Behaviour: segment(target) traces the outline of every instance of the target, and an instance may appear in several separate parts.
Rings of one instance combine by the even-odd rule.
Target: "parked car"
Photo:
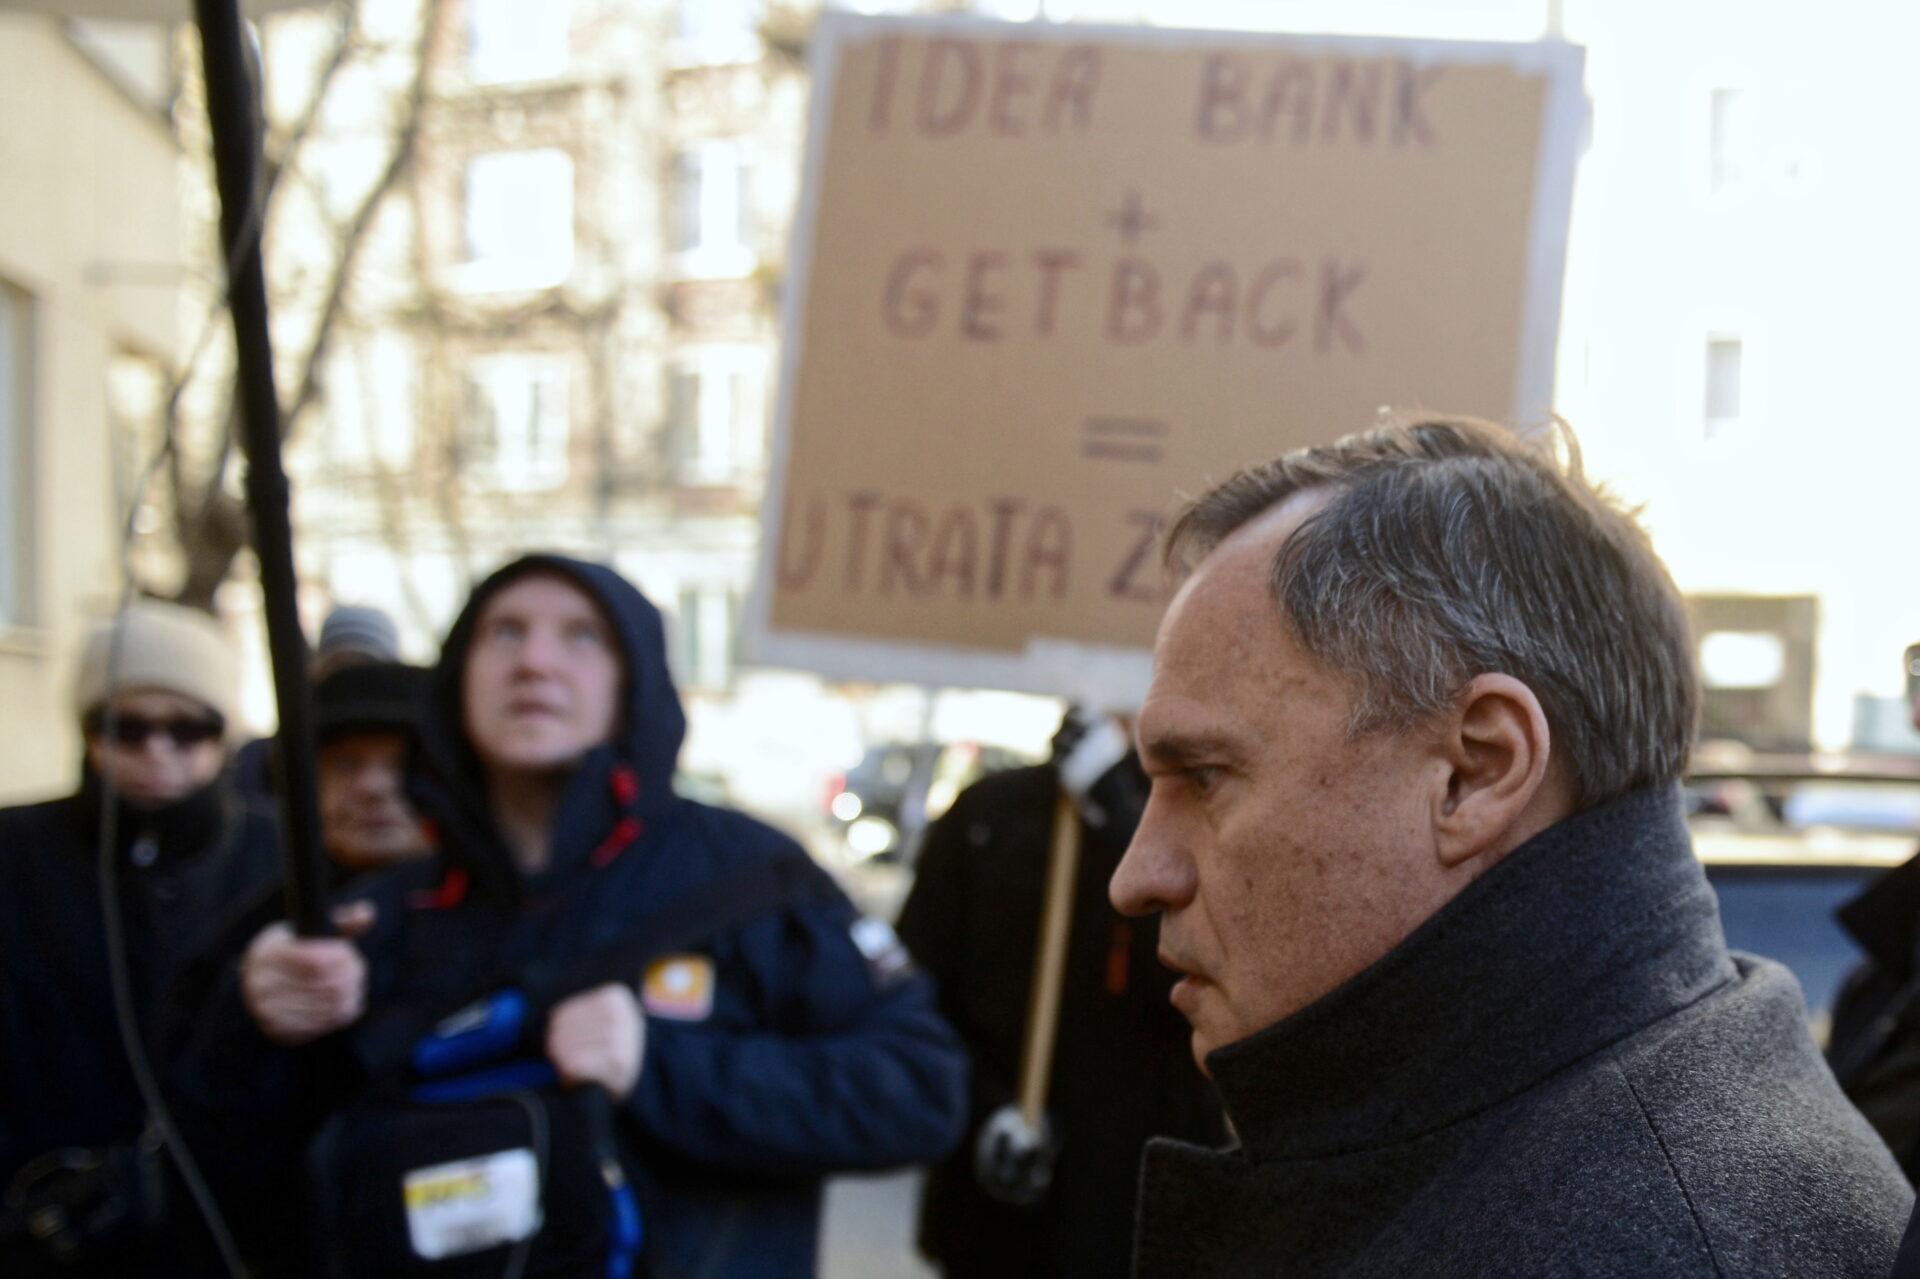
[[[1697,852],[1718,895],[1729,946],[1779,960],[1799,978],[1813,1022],[1821,1031],[1842,978],[1862,956],[1834,919],[1834,910],[1887,870],[1913,856],[1920,841],[1920,759],[1878,755],[1765,755],[1724,748],[1703,750],[1687,782],[1688,820]]]
[[[1030,762],[1011,750],[973,742],[940,743],[924,741],[890,743],[870,748],[850,770],[830,778],[825,799],[826,812],[855,861],[910,862],[925,825],[941,816],[963,789],[984,775]]]

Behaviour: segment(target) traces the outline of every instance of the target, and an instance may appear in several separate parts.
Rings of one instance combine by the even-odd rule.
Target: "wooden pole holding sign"
[[[1057,794],[1041,923],[1038,934],[1016,1100],[987,1116],[975,1136],[974,1171],[981,1188],[993,1198],[1015,1205],[1031,1205],[1045,1196],[1051,1184],[1057,1148],[1045,1111],[1059,1020],[1067,945],[1071,930],[1080,842],[1080,816],[1073,798],[1063,789]]]
[[[1102,699],[1118,684],[1145,687],[1148,648],[1167,597],[1155,542],[1174,502],[1245,465],[1373,425],[1383,404],[1538,423],[1548,415],[1574,157],[1585,116],[1579,48],[1557,41],[1518,45],[1326,38],[831,14],[814,38],[813,116],[783,319],[783,364],[761,570],[746,634],[754,659],[848,677],[1013,688]]]
[[[1071,797],[1063,790],[1057,795],[1042,921],[1038,939],[1024,1040],[1017,1103],[1030,1131],[1041,1132],[1058,1027],[1067,945],[1071,928],[1080,844],[1080,815]]]

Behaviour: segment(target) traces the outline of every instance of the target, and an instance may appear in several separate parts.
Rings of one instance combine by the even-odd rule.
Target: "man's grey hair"
[[[1325,489],[1331,496],[1277,550],[1271,573],[1272,592],[1302,649],[1354,687],[1353,735],[1414,727],[1449,706],[1471,678],[1502,672],[1528,685],[1543,706],[1555,756],[1563,760],[1586,808],[1639,787],[1670,783],[1682,775],[1694,735],[1700,695],[1686,610],[1670,577],[1634,517],[1585,480],[1571,432],[1561,427],[1541,440],[1525,440],[1488,423],[1456,418],[1425,418],[1387,426],[1247,468],[1191,502],[1168,531],[1165,548],[1170,567],[1189,568],[1240,527],[1298,492]]]

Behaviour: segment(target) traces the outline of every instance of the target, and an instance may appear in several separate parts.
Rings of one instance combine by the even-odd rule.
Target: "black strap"
[[[794,857],[751,864],[700,886],[661,907],[634,918],[616,941],[580,955],[540,960],[517,969],[497,968],[487,979],[466,988],[458,1000],[424,1006],[394,1008],[370,1015],[353,1034],[355,1054],[370,1080],[394,1081],[404,1075],[414,1045],[450,1015],[502,989],[515,988],[527,996],[538,1026],[553,1006],[571,995],[613,981],[629,982],[655,959],[733,931],[765,915],[840,899],[840,893],[830,876],[810,861]]]

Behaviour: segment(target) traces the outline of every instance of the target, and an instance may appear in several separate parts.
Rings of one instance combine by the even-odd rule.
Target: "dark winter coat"
[[[667,670],[661,617],[636,591],[608,569],[555,557],[535,557],[512,564],[480,586],[448,637],[422,736],[427,765],[413,800],[440,833],[442,857],[385,875],[362,893],[376,902],[380,920],[363,942],[371,973],[366,1020],[313,1051],[289,1054],[267,1046],[240,1006],[230,977],[220,1018],[187,1052],[207,1069],[208,1104],[267,1117],[290,1104],[311,1118],[350,1099],[384,1016],[398,1010],[444,1008],[485,993],[501,968],[583,956],[617,940],[650,911],[751,866],[798,881],[821,876],[791,839],[743,815],[678,798],[670,787],[685,721]],[[624,1115],[647,1234],[641,1273],[654,1279],[810,1276],[814,1269],[822,1176],[838,1170],[883,1168],[934,1158],[952,1147],[964,1112],[965,1053],[936,1011],[928,979],[903,967],[832,885],[816,882],[804,903],[776,909],[688,948],[710,963],[714,981],[706,1007],[671,1009],[641,997],[647,1016],[644,1068]],[[624,651],[628,700],[618,741],[590,753],[571,776],[556,815],[550,870],[522,876],[487,808],[479,768],[461,732],[459,680],[480,606],[495,589],[535,567],[572,579],[603,606]]]
[[[902,939],[936,981],[942,1010],[966,1041],[975,1065],[967,1136],[953,1155],[930,1171],[922,1206],[919,1247],[943,1266],[948,1279],[972,1276],[1108,1279],[1125,1273],[1130,1255],[1139,1158],[1145,1142],[1156,1134],[1203,1142],[1219,1138],[1217,1107],[1191,1056],[1188,1026],[1167,1000],[1173,977],[1156,959],[1157,924],[1120,918],[1107,899],[1107,885],[1131,836],[1133,822],[1091,826],[1084,819],[1047,1112],[1061,1147],[1051,1188],[1033,1207],[1013,1207],[985,1194],[973,1173],[973,1148],[979,1127],[992,1112],[1015,1099],[1058,794],[1056,770],[1043,766],[1004,771],[973,784],[928,832],[899,926]]]
[[[1835,1002],[1827,1056],[1843,1089],[1889,1145],[1910,1180],[1920,1173],[1920,975],[1915,956],[1920,946],[1920,856],[1892,870],[1838,911],[1839,922],[1866,954],[1866,960],[1848,976]]]
[[[1797,986],[1779,965],[1725,951],[1713,896],[1696,861],[1672,791],[1635,793],[1561,822],[1514,852],[1372,967],[1305,1010],[1208,1058],[1242,1146],[1218,1153],[1156,1142],[1145,1161],[1138,1278],[1245,1276],[1683,1276],[1881,1279],[1890,1265],[1913,1198],[1887,1151],[1845,1099],[1811,1043]]]
[[[31,1159],[58,1147],[121,1147],[139,1138],[147,1119],[115,1017],[98,869],[102,812],[96,778],[89,768],[79,793],[59,800],[0,810],[0,1187]],[[157,813],[142,814],[121,803],[116,814],[115,860],[134,1012],[150,1056],[154,1051],[162,997],[173,974],[214,933],[228,912],[271,880],[277,869],[277,835],[271,814],[242,804],[222,782]]]
[[[1920,1279],[1920,1210],[1917,1210],[1910,1218],[1898,1252],[1893,1270],[1889,1274],[1888,1279]]]

